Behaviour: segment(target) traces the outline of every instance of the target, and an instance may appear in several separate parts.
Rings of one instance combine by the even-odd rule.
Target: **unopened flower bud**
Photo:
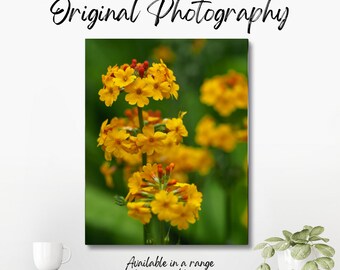
[[[167,186],[171,186],[177,184],[177,180],[176,179],[172,179],[167,182]]]
[[[158,176],[160,180],[163,176],[163,169],[161,164],[158,164]]]
[[[170,163],[166,168],[166,171],[167,175],[170,175],[170,173],[174,168],[175,164],[174,166],[174,163]]]
[[[139,73],[139,75],[142,79],[144,77],[144,73],[145,71],[144,67],[141,66],[138,71]]]
[[[187,201],[186,200],[188,199],[188,195],[184,194],[186,195],[183,195],[181,196],[183,200]]]
[[[148,61],[144,61],[143,66],[146,71],[147,67],[148,69],[149,63]]]

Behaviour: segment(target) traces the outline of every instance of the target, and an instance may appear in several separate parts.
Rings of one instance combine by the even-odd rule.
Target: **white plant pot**
[[[301,260],[297,260],[291,257],[291,249],[286,249],[288,250],[277,252],[278,264],[279,270],[301,270],[305,263],[311,260],[315,259],[315,254],[314,256],[313,252],[305,259]]]

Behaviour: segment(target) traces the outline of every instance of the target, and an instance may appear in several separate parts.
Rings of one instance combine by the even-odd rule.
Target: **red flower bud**
[[[167,184],[169,186],[171,186],[177,184],[177,180],[176,179],[172,179],[168,181]]]
[[[133,114],[131,110],[130,109],[126,109],[124,113],[125,115],[125,116],[129,117],[129,118],[133,116]]]
[[[136,59],[132,59],[132,63],[130,65],[131,68],[135,68],[137,63],[137,60]]]
[[[139,75],[142,79],[144,77],[144,73],[145,71],[144,67],[141,66],[138,71],[139,73]]]
[[[169,175],[170,175],[171,171],[173,170],[175,165],[173,164],[175,163],[171,163],[167,166],[166,167],[166,174]]]
[[[182,199],[186,201],[188,199],[188,195],[182,195],[182,197],[181,195]]]
[[[163,170],[162,165],[160,164],[158,164],[158,175],[159,179],[162,179],[164,171],[163,173]]]
[[[146,71],[147,67],[148,69],[149,63],[148,61],[144,61],[143,66]]]

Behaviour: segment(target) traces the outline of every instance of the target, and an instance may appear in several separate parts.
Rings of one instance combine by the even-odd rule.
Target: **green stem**
[[[161,241],[159,235],[162,235],[157,232],[157,227],[159,226],[154,225],[155,221],[153,220],[158,219],[154,216],[153,216],[149,223],[144,225],[143,229],[144,239],[144,244],[149,245],[156,244],[160,244],[162,243],[158,243]],[[142,133],[144,126],[143,112],[142,108],[138,107],[138,116],[140,133]],[[146,153],[142,153],[142,166],[146,165],[147,163],[147,157]]]
[[[167,226],[166,222],[158,220],[157,216],[153,215],[149,223],[144,225],[143,231],[144,235],[144,244],[149,245],[164,245],[169,244],[169,231],[171,230],[167,230]],[[143,112],[142,108],[138,107],[138,116],[140,132],[142,133],[144,125]],[[142,153],[142,166],[146,165],[147,163],[147,157],[146,153]]]
[[[153,215],[149,223],[144,225],[144,244],[149,245],[161,245],[168,244],[168,239],[166,226],[168,225],[163,221],[158,220],[157,216]]]
[[[142,108],[138,107],[137,106],[138,110],[138,114],[139,122],[140,131],[142,134],[142,132],[144,125],[143,112]],[[146,165],[147,163],[147,157],[146,153],[142,153],[142,166]]]

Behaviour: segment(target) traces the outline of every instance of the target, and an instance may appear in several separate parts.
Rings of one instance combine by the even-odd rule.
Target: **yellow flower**
[[[171,95],[172,96],[174,96],[177,101],[178,97],[179,85],[173,81],[171,83],[170,81],[170,96],[167,96],[166,97],[166,98],[170,98]]]
[[[191,210],[194,215],[194,217],[198,219],[199,217],[199,211],[201,210],[202,194],[202,193],[198,191],[196,185],[192,184],[182,183],[177,183],[175,187],[175,188],[180,190],[180,194],[179,195],[181,200],[185,202],[188,206],[189,205]]]
[[[166,137],[166,136],[167,135],[160,131],[154,132],[154,126],[150,125],[149,126],[145,126],[142,131],[143,131],[143,133],[137,135],[137,145],[141,147],[141,151],[144,153],[147,153],[147,155],[151,155],[155,152],[161,152],[164,144],[163,141]]]
[[[144,106],[149,104],[149,99],[147,98],[152,96],[152,94],[151,87],[147,85],[145,80],[140,78],[137,78],[134,83],[131,84],[126,87],[125,90],[127,93],[126,97],[125,95],[125,100],[131,105],[135,105],[136,103],[138,107],[144,107]]]
[[[192,205],[200,210],[201,208],[202,197],[202,193],[200,192],[198,192],[196,185],[192,184],[188,185],[187,186],[186,191],[187,199],[187,203]]]
[[[202,193],[198,192],[197,187],[193,184],[184,184],[180,183],[175,179],[170,177],[175,165],[171,163],[164,169],[161,164],[151,164],[149,163],[143,167],[141,172],[136,172],[131,176],[129,178],[128,182],[129,192],[125,199],[128,202],[129,215],[142,221],[144,224],[150,221],[149,216],[149,212],[142,208],[148,208],[151,214],[156,215],[159,220],[163,221],[170,222],[172,226],[176,226],[180,229],[187,229],[190,223],[194,223],[198,217],[198,213],[201,209]],[[139,204],[129,204],[129,203],[141,203]]]
[[[229,125],[225,124],[221,124],[215,129],[213,137],[212,144],[214,147],[221,148],[225,151],[227,152],[231,152],[236,147],[237,139],[232,129]]]
[[[141,187],[141,186],[143,182],[141,175],[139,172],[135,172],[128,180],[128,182],[129,192],[133,195],[134,195],[140,191]]]
[[[160,64],[162,67],[165,77],[169,82],[176,81],[176,77],[174,75],[172,70],[168,68],[167,67],[165,63],[164,63],[162,59],[160,59]]]
[[[227,116],[237,109],[236,104],[236,99],[234,91],[228,89],[224,91],[222,95],[220,95],[218,99],[214,105],[215,110],[218,111],[221,116]]]
[[[237,138],[239,142],[247,142],[248,138],[248,133],[246,129],[244,130],[238,130],[236,133]]]
[[[180,144],[166,149],[163,157],[167,163],[174,162],[176,165],[174,170],[175,178],[182,182],[186,182],[184,177],[183,179],[181,173],[187,173],[197,171],[202,175],[206,175],[209,171],[213,164],[213,159],[210,153],[207,149],[197,148],[187,146]]]
[[[109,66],[107,69],[107,73],[104,75],[102,75],[102,79],[103,87],[98,93],[101,101],[104,101],[106,106],[111,106],[114,101],[117,100],[118,94],[119,96],[119,91],[118,87],[114,84],[113,80],[114,76],[114,72],[115,72],[119,69],[117,65],[113,67]]]
[[[112,160],[112,156],[113,156],[112,152],[108,152],[104,150],[104,156],[105,160],[110,161]]]
[[[129,137],[130,135],[124,130],[120,130],[116,129],[109,132],[105,141],[105,151],[109,153],[114,155],[115,157],[120,158],[123,156],[124,148],[127,144],[126,141]]]
[[[152,216],[151,213],[150,208],[146,207],[144,202],[129,202],[128,204],[127,202],[128,214],[129,216],[138,220],[141,221],[142,224],[146,224],[149,223]]]
[[[155,79],[160,82],[165,82],[170,86],[166,88],[162,88],[162,96],[167,99],[168,99],[172,96],[173,96],[177,99],[178,98],[178,94],[179,86],[175,81],[176,81],[176,77],[173,75],[173,71],[167,68],[167,67],[162,60],[159,61],[162,63],[153,63],[151,67],[148,70],[148,75],[150,75]]]
[[[100,146],[103,145],[107,136],[107,127],[108,119],[107,119],[102,123],[98,139],[97,138],[98,145],[96,146]]]
[[[169,80],[166,82],[169,86],[168,88],[164,88],[162,92],[162,96],[167,99],[168,99],[172,96],[176,98],[174,99],[178,99],[178,95],[179,85],[173,81]]]
[[[120,92],[119,87],[114,84],[112,79],[110,76],[108,80],[107,76],[102,79],[105,80],[104,85],[104,86],[98,93],[100,97],[99,98],[100,100],[105,102],[105,104],[107,107],[112,106],[113,102],[116,101]]]
[[[135,167],[140,165],[142,161],[142,158],[140,153],[135,154],[131,154],[127,152],[125,153],[123,153],[122,160],[125,164],[125,166],[130,166]],[[126,177],[125,179],[127,179]]]
[[[113,177],[112,179],[112,174],[116,171],[116,167],[114,166],[109,166],[111,165],[107,162],[105,162],[101,165],[100,170],[100,172],[104,175],[105,179],[106,186],[110,188],[113,188],[114,186]]]
[[[108,132],[115,128],[122,127],[124,124],[124,120],[116,117],[113,117],[108,125],[108,119],[107,119],[102,123],[98,139],[97,138],[98,145],[96,146],[100,146],[103,145],[106,139]]]
[[[247,85],[238,85],[236,86],[235,87],[235,102],[237,107],[239,108],[246,109],[248,106],[248,89]]]
[[[229,88],[233,88],[236,86],[245,86],[247,85],[247,81],[246,77],[242,74],[237,72],[234,70],[229,70],[227,74],[224,76],[224,80],[223,83]]]
[[[215,130],[215,122],[213,118],[209,116],[204,116],[199,122],[196,127],[196,135],[195,139],[198,144],[204,146],[208,146],[211,144],[213,133],[214,128]]]
[[[121,87],[119,88],[125,87],[132,83],[136,78],[136,76],[134,74],[134,69],[130,67],[128,67],[124,70],[125,69],[119,69],[116,71],[114,73],[115,78],[113,80],[116,86]]]
[[[166,127],[169,131],[168,136],[173,136],[175,139],[176,143],[180,143],[182,141],[182,137],[184,137],[188,136],[188,132],[186,128],[183,123],[183,122],[181,118],[173,118],[171,119],[166,121]]]
[[[124,141],[123,143],[123,147],[126,152],[130,154],[135,154],[139,153],[139,147],[137,145],[137,137],[130,135],[128,140]]]
[[[194,224],[196,221],[193,210],[193,207],[190,205],[181,203],[183,204],[180,204],[176,205],[175,210],[176,215],[171,219],[171,225],[173,226],[177,226],[179,230],[187,229],[189,227],[189,223]]]
[[[166,65],[162,62],[163,63],[152,63],[152,65],[148,70],[148,75],[152,75],[152,77],[157,79],[159,81],[166,81],[166,75],[167,69]]]
[[[156,181],[154,180],[157,176],[158,170],[158,165],[156,163],[151,165],[150,163],[147,163],[147,165],[144,165],[142,169],[143,171],[141,173],[141,177],[147,181],[152,182]]]
[[[107,74],[105,75],[102,76],[103,79],[103,77],[104,76],[108,79],[111,78],[112,80],[115,76],[114,73],[119,70],[119,68],[116,64],[115,66],[111,67],[113,66],[109,66],[107,69]],[[104,81],[108,81],[107,80],[103,80],[103,81],[103,83],[105,83]]]
[[[213,107],[221,116],[228,116],[237,109],[246,109],[248,105],[248,91],[247,80],[243,74],[234,71],[230,71],[226,74],[221,76],[216,76],[210,79],[206,80],[201,87],[201,94],[200,98],[201,102],[208,105]]]
[[[155,100],[162,100],[163,98],[162,92],[169,92],[170,90],[170,86],[168,82],[166,81],[160,81],[159,78],[150,76],[148,76],[146,80],[147,84],[151,86],[152,88],[152,98]]]
[[[153,213],[158,215],[158,219],[167,221],[171,220],[174,216],[174,210],[177,205],[178,199],[177,195],[176,197],[172,192],[169,193],[164,190],[161,190],[160,192],[155,195],[155,200],[151,202],[151,209]]]
[[[219,77],[215,77],[211,79],[209,79],[204,81],[203,85],[201,87],[201,94],[200,99],[202,103],[206,104],[211,106],[215,104],[221,95],[223,91],[223,89],[220,85],[218,78]]]

